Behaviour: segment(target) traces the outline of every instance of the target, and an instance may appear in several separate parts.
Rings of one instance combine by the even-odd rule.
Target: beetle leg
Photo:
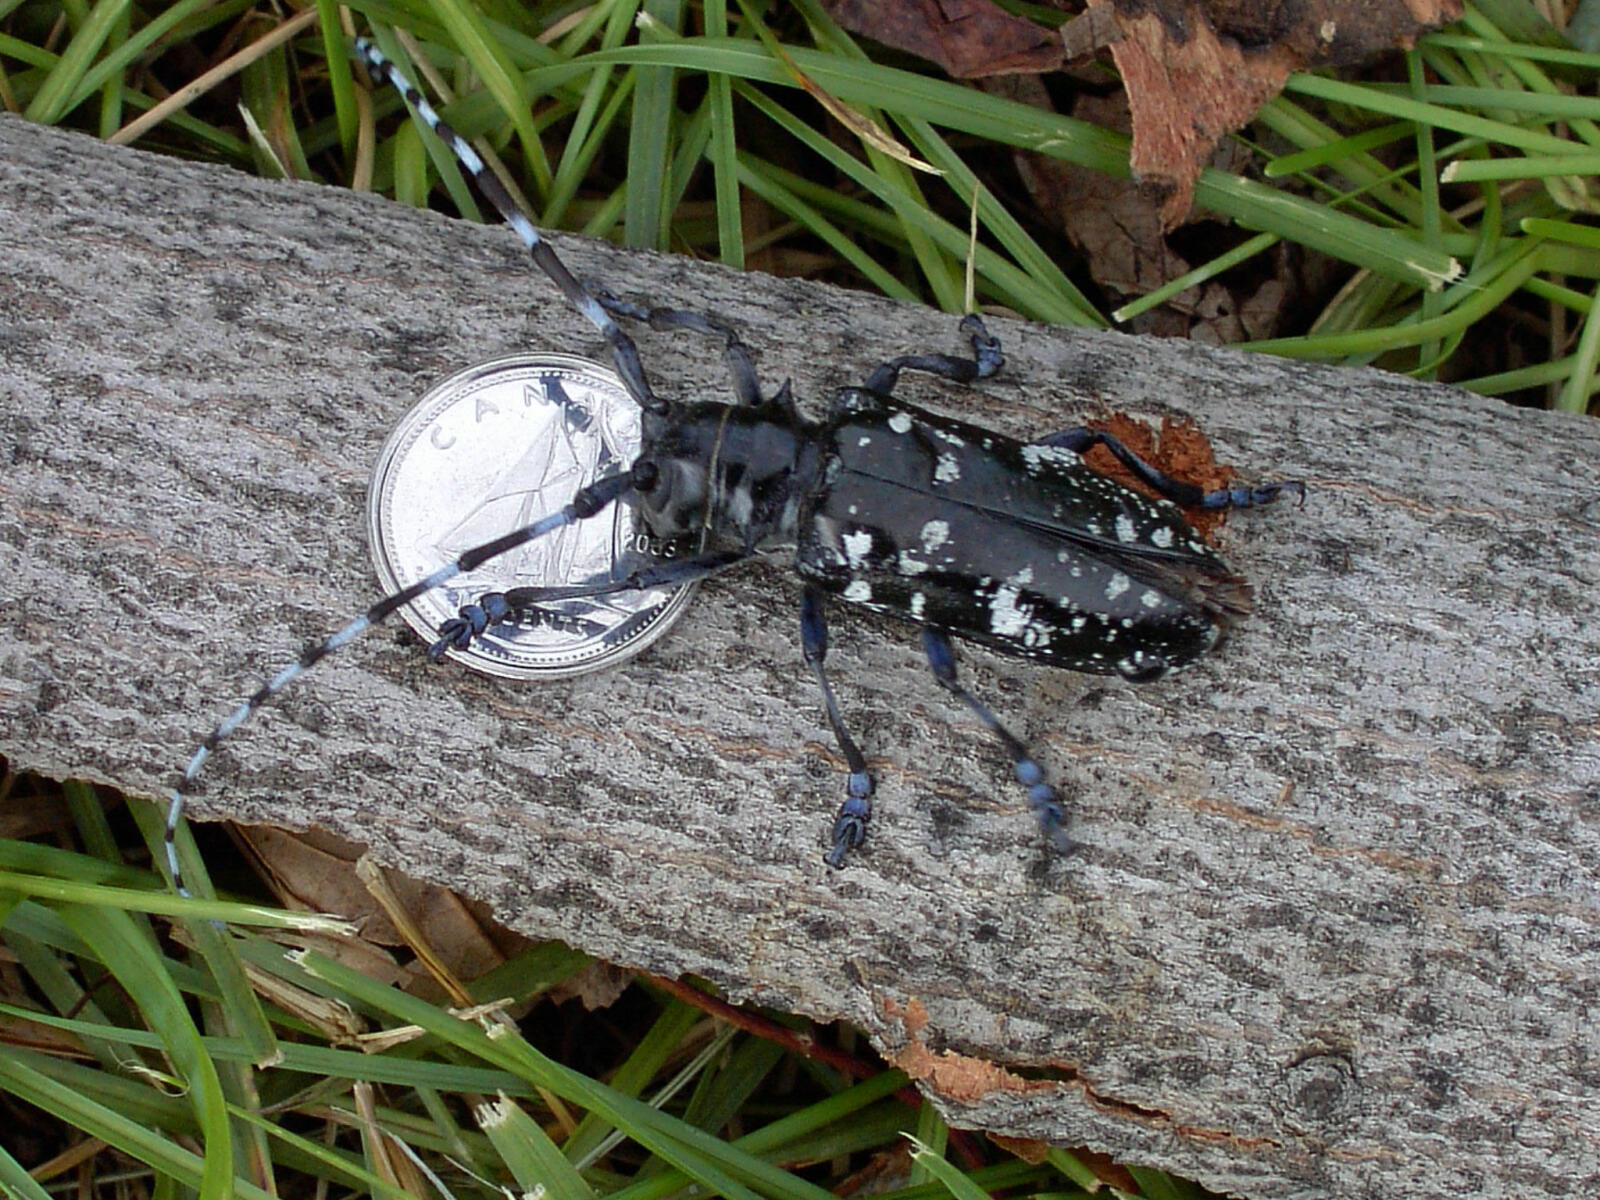
[[[1042,768],[1032,757],[1025,744],[1011,733],[986,706],[979,701],[957,681],[953,647],[947,635],[929,626],[923,626],[923,643],[930,667],[940,685],[965,704],[992,732],[1012,758],[1017,779],[1027,788],[1029,801],[1044,832],[1059,852],[1068,853],[1076,846],[1065,833],[1066,814],[1053,788],[1044,781]]]
[[[845,726],[823,666],[827,650],[827,632],[821,593],[809,584],[803,589],[801,615],[802,648],[805,660],[813,669],[822,693],[829,722],[849,769],[846,798],[840,806],[832,832],[832,846],[825,858],[826,865],[835,868],[842,867],[846,853],[862,843],[872,811],[871,798],[876,787],[860,750]]]
[[[448,619],[439,626],[439,639],[429,648],[429,658],[437,663],[452,649],[465,650],[491,626],[541,612],[543,604],[690,583],[730,568],[752,557],[741,551],[725,551],[688,559],[672,560],[640,566],[619,579],[602,579],[574,585],[514,588],[504,592],[485,592],[475,603],[459,608],[457,617]]]
[[[900,371],[904,369],[918,370],[963,383],[994,375],[1004,363],[998,338],[990,334],[980,316],[971,313],[960,322],[960,331],[970,336],[974,356],[970,359],[937,354],[901,356],[876,368],[865,383],[866,389],[887,396],[897,384]]]
[[[684,328],[700,333],[722,336],[725,340],[723,357],[732,379],[734,392],[740,405],[752,406],[762,403],[759,382],[750,357],[749,349],[732,328],[706,316],[689,310],[662,308],[647,308],[621,299],[590,281],[585,284],[605,310],[615,316],[641,321],[658,330]]]
[[[1060,447],[1082,455],[1098,445],[1106,448],[1129,470],[1164,497],[1184,508],[1220,509],[1249,507],[1272,503],[1283,492],[1295,494],[1303,504],[1306,488],[1301,481],[1283,481],[1254,486],[1236,485],[1207,492],[1192,484],[1175,479],[1143,460],[1112,434],[1087,427],[1073,427],[1038,439],[1034,444]]]

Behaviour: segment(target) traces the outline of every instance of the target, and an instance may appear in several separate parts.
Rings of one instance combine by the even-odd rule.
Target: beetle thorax
[[[704,404],[683,407],[667,418],[658,430],[647,427],[641,457],[656,464],[656,483],[639,497],[642,518],[656,536],[666,539],[699,534],[704,545],[731,544],[753,549],[766,544],[793,541],[797,517],[798,497],[808,485],[817,458],[808,427],[786,406],[776,404],[744,407]]]

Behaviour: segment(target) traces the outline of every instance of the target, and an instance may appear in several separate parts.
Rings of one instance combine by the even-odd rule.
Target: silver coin
[[[385,588],[394,591],[420,579],[467,550],[558,510],[589,482],[627,468],[640,450],[640,413],[613,372],[589,360],[553,353],[501,357],[461,371],[431,389],[399,423],[380,453],[368,492],[368,523],[374,564]],[[569,676],[612,666],[646,649],[680,616],[695,590],[692,584],[549,603],[513,622],[493,626],[467,651],[451,651],[449,657],[477,671],[514,678]],[[641,528],[631,503],[620,501],[592,517],[547,535],[459,577],[401,610],[405,620],[427,641],[436,641],[440,625],[486,592],[572,584],[617,576],[640,557],[668,557],[677,547],[656,545]]]

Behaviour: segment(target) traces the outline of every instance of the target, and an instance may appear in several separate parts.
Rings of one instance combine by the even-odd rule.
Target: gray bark
[[[489,902],[508,924],[650,972],[707,976],[738,999],[855,1023],[912,1068],[955,1124],[1100,1149],[1251,1197],[1535,1197],[1592,1194],[1600,1169],[1600,1038],[1595,1022],[1600,842],[1600,426],[1382,375],[996,320],[1009,355],[1004,376],[973,390],[908,379],[907,398],[1028,437],[1101,409],[1193,415],[1226,460],[1257,478],[1305,477],[1309,502],[1233,516],[1224,550],[1258,588],[1258,611],[1201,667],[1143,688],[966,651],[963,678],[1029,738],[1070,802],[1077,855],[1047,854],[1001,752],[929,678],[911,627],[836,610],[830,666],[880,783],[870,843],[841,874],[819,862],[843,779],[796,637],[797,587],[783,570],[762,567],[706,586],[686,619],[645,656],[604,675],[530,686],[429,667],[410,638],[380,633],[328,662],[228,744],[209,769],[198,816],[327,828],[369,844],[378,860]],[[128,151],[0,119],[0,750],[17,765],[158,796],[209,727],[262,679],[374,597],[362,518],[367,472],[388,428],[429,384],[467,363],[525,347],[604,355],[509,234],[326,188],[277,184]],[[811,410],[892,353],[960,347],[951,317],[836,289],[557,238],[574,269],[632,297],[716,311],[746,331],[766,380],[788,377]],[[721,395],[725,380],[715,343],[645,331],[638,338],[658,388],[668,395]]]

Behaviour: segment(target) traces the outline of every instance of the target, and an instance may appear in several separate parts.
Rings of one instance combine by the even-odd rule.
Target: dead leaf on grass
[[[319,830],[296,833],[268,826],[238,827],[236,833],[285,907],[337,913],[360,923],[361,942],[380,957],[388,958],[387,949],[407,942],[354,868],[365,847]],[[446,889],[391,873],[385,879],[413,927],[412,934],[433,950],[455,978],[470,981],[495,968],[527,941],[495,923],[487,910],[466,901]],[[414,962],[403,971],[410,979],[408,990],[434,999],[444,993]]]
[[[1163,191],[1162,229],[1174,228],[1190,210],[1195,182],[1219,139],[1248,122],[1282,87],[1289,74],[1299,69],[1354,63],[1398,46],[1409,46],[1418,34],[1461,16],[1460,0],[1390,0],[1382,4],[1359,0],[1287,0],[1270,6],[1223,0],[1089,0],[1095,7],[1112,7],[1123,36],[1109,47],[1127,91],[1133,126],[1132,168],[1139,178]]]
[[[1111,309],[1147,294],[1188,272],[1193,265],[1162,228],[1159,209],[1150,192],[1131,179],[1115,177],[1039,153],[1017,152],[1014,162],[1020,178],[1043,219],[1055,222],[1083,257],[1083,262]],[[1273,336],[1287,305],[1298,295],[1318,290],[1320,279],[1311,273],[1319,264],[1282,243],[1269,254],[1256,256],[1249,269],[1191,286],[1127,321],[1126,330],[1152,336],[1182,337],[1216,346]],[[1130,121],[1124,94],[1079,94],[1070,114],[1104,128],[1127,129]],[[1023,103],[1051,109],[1052,99],[1037,76],[986,80],[984,88]],[[1208,164],[1223,170],[1240,169],[1231,143],[1224,143]],[[1203,243],[1214,248],[1244,235],[1220,230],[1204,232]],[[1194,212],[1190,221],[1206,221],[1207,213]]]
[[[1052,29],[1007,13],[989,0],[824,0],[824,7],[843,28],[929,60],[958,78],[975,78],[994,74],[1038,72],[1058,68],[1064,59],[1061,42]]]
[[[1005,12],[989,0],[825,0],[825,6],[844,28],[933,61],[953,75],[966,78],[1045,71],[1061,67],[1073,55],[1108,46],[1124,82],[1132,119],[1132,166],[1137,176],[1160,193],[1160,228],[1172,230],[1188,213],[1196,180],[1220,138],[1243,125],[1280,90],[1289,73],[1302,68],[1350,64],[1410,42],[1419,34],[1460,17],[1461,0],[1281,0],[1269,5],[1236,0],[1091,0],[1087,13],[1057,31]]]

